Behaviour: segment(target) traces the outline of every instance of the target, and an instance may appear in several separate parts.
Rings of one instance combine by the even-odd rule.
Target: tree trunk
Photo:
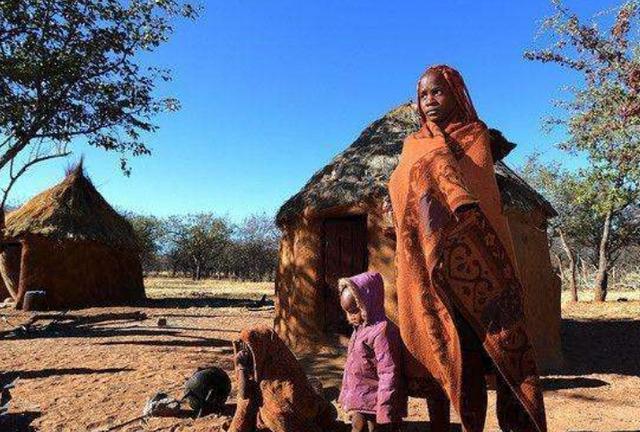
[[[201,272],[202,272],[200,263],[196,263],[194,274],[194,280],[199,281],[201,278]]]
[[[615,264],[611,269],[610,271],[611,275],[609,283],[611,283],[611,284],[614,288],[616,284],[616,269]]]
[[[588,283],[588,273],[587,264],[585,260],[582,256],[578,255],[578,257],[580,261],[581,274],[582,280],[582,285],[587,287]]]
[[[608,265],[607,248],[610,232],[612,211],[610,209],[606,215],[601,239],[599,249],[599,253],[598,268],[595,280],[594,297],[594,301],[599,302],[604,302],[606,299],[608,284]]]
[[[557,262],[557,266],[559,273],[561,284],[564,283],[565,276],[564,271],[563,265],[561,259],[559,255],[554,253],[554,256]]]
[[[576,279],[576,265],[574,256],[565,238],[564,233],[562,229],[558,229],[560,237],[561,243],[564,249],[569,261],[569,267],[571,298],[571,302],[578,302],[578,295]]]

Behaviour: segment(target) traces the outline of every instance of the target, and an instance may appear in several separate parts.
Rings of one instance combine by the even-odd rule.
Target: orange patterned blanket
[[[532,347],[527,336],[522,303],[522,291],[514,258],[514,250],[507,222],[503,215],[493,165],[486,125],[477,120],[469,122],[449,124],[444,133],[432,123],[426,122],[422,129],[406,139],[399,165],[393,173],[389,185],[397,237],[397,285],[399,320],[402,337],[408,351],[407,366],[409,378],[418,380],[431,376],[443,387],[461,418],[466,432],[483,430],[486,405],[466,383],[465,376],[469,376],[461,342],[459,316],[463,318],[476,335],[491,360],[498,379],[498,415],[501,425],[520,431],[546,431],[544,405]],[[471,372],[483,374],[483,369]]]

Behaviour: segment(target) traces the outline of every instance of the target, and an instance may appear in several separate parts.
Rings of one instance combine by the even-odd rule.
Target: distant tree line
[[[273,218],[265,214],[252,214],[236,225],[227,218],[218,216],[212,213],[203,213],[171,216],[166,218],[129,213],[125,215],[131,223],[137,236],[142,264],[145,274],[154,273],[164,273],[174,276],[190,277],[195,280],[206,278],[229,278],[254,281],[273,280],[278,258],[279,233]]]

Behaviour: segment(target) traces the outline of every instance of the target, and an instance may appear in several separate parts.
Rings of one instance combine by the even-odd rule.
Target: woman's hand
[[[424,130],[430,138],[442,139],[443,143],[445,142],[445,138],[443,132],[437,124],[431,121],[427,120]]]
[[[238,397],[242,399],[248,398],[250,393],[250,385],[252,365],[252,357],[246,348],[238,351],[234,358],[235,366],[236,364],[237,377]]]
[[[244,350],[239,350],[234,359],[238,369],[241,369],[250,370],[252,365],[252,359],[250,353],[246,350],[242,349]]]

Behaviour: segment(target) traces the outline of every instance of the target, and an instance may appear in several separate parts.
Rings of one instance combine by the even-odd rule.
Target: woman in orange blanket
[[[397,238],[397,290],[401,336],[408,350],[407,374],[411,383],[427,382],[435,378],[437,388],[446,395],[458,413],[465,432],[483,431],[487,405],[487,393],[484,375],[490,369],[495,373],[497,385],[497,413],[500,426],[504,431],[546,431],[545,411],[533,350],[526,333],[522,301],[522,288],[519,281],[511,235],[502,208],[494,171],[487,127],[479,120],[462,78],[457,71],[447,66],[436,66],[428,69],[418,83],[418,111],[422,121],[422,129],[406,138],[399,164],[391,177],[389,186]],[[432,431],[449,430],[448,404],[439,404],[440,411],[431,407]]]
[[[258,431],[281,432],[340,432],[346,429],[344,424],[336,420],[337,412],[333,405],[321,397],[308,380],[302,368],[293,354],[273,330],[265,326],[244,329],[241,333],[239,340],[234,343],[236,374],[238,383],[237,408],[228,432],[254,432]]]

